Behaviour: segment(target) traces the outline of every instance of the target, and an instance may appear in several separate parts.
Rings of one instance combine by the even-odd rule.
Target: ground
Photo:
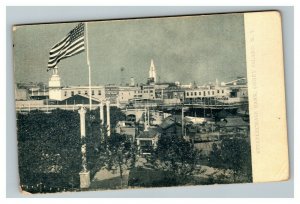
[[[95,175],[91,182],[90,190],[91,189],[114,189],[127,188],[128,184],[129,170],[124,171],[123,175],[123,179],[121,181],[119,170],[111,171],[108,170],[104,168],[101,168]]]
[[[91,182],[90,189],[119,189],[131,187],[155,187],[172,186],[176,185],[176,184],[173,178],[169,177],[170,172],[166,172],[161,170],[154,169],[147,165],[146,160],[142,157],[138,157],[135,167],[130,170],[125,170],[123,174],[123,178],[121,181],[119,170],[108,170],[103,166],[95,175]],[[196,174],[190,177],[189,181],[186,181],[185,185],[193,185],[208,184],[215,183],[214,179],[219,178],[230,177],[232,173],[230,170],[223,170],[203,165],[198,167],[201,168],[201,173]]]

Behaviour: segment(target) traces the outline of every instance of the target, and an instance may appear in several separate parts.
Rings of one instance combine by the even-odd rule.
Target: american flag
[[[79,23],[76,27],[69,32],[66,37],[52,47],[49,54],[50,54],[48,63],[48,67],[47,71],[54,68],[62,59],[70,57],[80,53],[84,51],[85,50],[84,41],[84,23]]]

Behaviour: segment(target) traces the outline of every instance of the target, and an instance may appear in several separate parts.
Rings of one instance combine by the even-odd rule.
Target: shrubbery
[[[56,110],[49,114],[37,111],[33,111],[26,115],[20,114],[17,115],[18,138],[20,183],[23,185],[23,189],[30,192],[41,191],[45,192],[58,191],[65,189],[71,189],[79,186],[79,182],[78,173],[81,169],[81,147],[79,117],[78,113],[69,111]]]
[[[232,179],[231,183],[232,182],[236,183],[237,182],[252,182],[252,172],[251,153],[250,142],[243,138],[230,138],[222,140],[219,146],[217,144],[213,144],[213,149],[209,157],[209,164],[210,166],[226,170],[227,169],[233,171],[233,177],[228,179]],[[227,182],[220,178],[216,178],[214,182],[221,183]]]
[[[32,111],[27,114],[17,114],[17,126],[18,152],[20,183],[22,189],[32,193],[37,192],[50,192],[74,190],[79,189],[80,182],[79,177],[79,173],[82,169],[81,150],[80,121],[80,117],[77,111],[67,111],[57,109],[50,113],[46,113],[39,111]],[[102,165],[101,156],[104,146],[101,142],[100,133],[100,128],[99,109],[91,111],[87,111],[86,118],[86,132],[87,156],[88,168],[91,172],[91,178],[97,172]],[[115,127],[117,121],[126,117],[116,108],[111,108],[111,126]]]

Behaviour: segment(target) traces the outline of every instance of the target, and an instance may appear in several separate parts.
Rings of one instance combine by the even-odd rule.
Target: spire
[[[151,67],[154,67],[154,63],[152,58],[151,61]]]
[[[149,71],[149,77],[151,80],[152,78],[155,83],[156,81],[156,71],[153,59],[151,59],[151,63]]]

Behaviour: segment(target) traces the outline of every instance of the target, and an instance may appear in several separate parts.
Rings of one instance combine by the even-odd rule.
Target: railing
[[[19,112],[29,112],[35,110],[44,111],[48,112],[52,110],[58,109],[67,110],[75,111],[78,110],[81,105],[79,104],[73,104],[69,105],[65,104],[67,105],[20,105],[16,106],[16,111]],[[100,107],[99,104],[92,104],[92,110],[94,110]],[[89,104],[82,104],[86,107],[89,108]],[[117,105],[111,104],[111,106],[115,106]]]
[[[221,107],[236,107],[242,104],[199,104],[193,103],[191,104],[184,104],[184,106],[188,106],[186,107],[193,106],[206,108]]]
[[[211,109],[218,108],[236,108],[241,105],[245,104],[246,103],[226,104],[212,104],[194,103],[174,104],[155,104],[151,103],[153,104],[144,104],[139,106],[131,107],[127,107],[127,109],[144,109],[145,107],[150,108],[148,107],[157,108],[167,108],[171,107],[176,108],[189,107],[198,108],[202,108],[206,109],[207,108]],[[52,105],[42,104],[44,105],[36,104],[24,104],[22,105],[17,105],[16,107],[16,111],[19,112],[31,112],[29,111],[36,110],[45,111],[47,112],[56,109],[70,110],[74,111],[79,109],[80,104],[74,104],[56,105]],[[99,107],[99,104],[92,104],[92,110],[93,110]],[[111,104],[111,106],[120,107],[116,104]],[[89,108],[89,104],[82,104],[88,108]]]

